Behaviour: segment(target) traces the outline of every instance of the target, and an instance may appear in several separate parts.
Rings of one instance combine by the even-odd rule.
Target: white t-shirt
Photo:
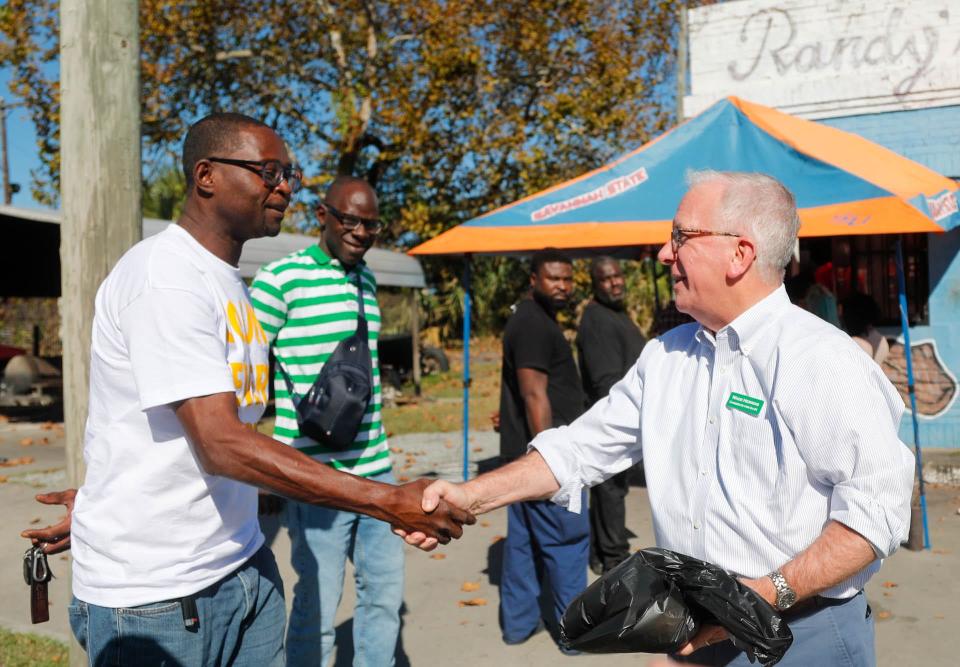
[[[97,292],[91,349],[89,410],[84,439],[85,481],[76,498],[72,527],[73,591],[77,599],[100,606],[128,607],[182,597],[203,589],[223,578],[255,553],[264,541],[258,525],[256,487],[204,473],[170,404],[189,398],[225,392],[236,392],[239,418],[253,425],[263,413],[267,398],[269,345],[255,316],[238,270],[207,251],[185,230],[174,223],[161,233],[137,244],[122,257]]]

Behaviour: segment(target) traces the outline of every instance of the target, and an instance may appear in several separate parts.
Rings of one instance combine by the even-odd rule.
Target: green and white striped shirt
[[[260,323],[267,335],[275,356],[290,376],[298,395],[305,395],[339,342],[356,331],[358,318],[358,305],[355,273],[347,274],[339,261],[330,257],[315,245],[263,266],[257,274],[250,289],[251,300]],[[381,322],[380,312],[376,299],[376,282],[372,273],[362,261],[354,270],[361,271],[364,301],[373,365],[373,395],[353,447],[345,451],[333,450],[300,434],[292,401],[280,371],[275,372],[274,383],[276,410],[274,437],[337,469],[363,476],[373,476],[390,470],[391,464],[388,446],[381,419],[382,398],[377,343]]]

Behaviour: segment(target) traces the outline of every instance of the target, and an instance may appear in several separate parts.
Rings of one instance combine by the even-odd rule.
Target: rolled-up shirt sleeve
[[[905,538],[908,527],[914,472],[913,456],[898,435],[898,427],[905,408],[899,394],[875,363],[851,344],[850,349],[826,359],[806,358],[803,362],[808,383],[797,384],[776,400],[793,433],[802,457],[812,475],[824,485],[832,487],[829,518],[845,525],[865,538],[873,547],[878,557],[890,556]],[[815,396],[808,393],[809,386],[818,387]]]
[[[597,403],[579,418],[569,425],[543,431],[532,440],[528,447],[537,450],[543,457],[561,487],[551,500],[573,512],[581,512],[581,490],[585,487],[594,486],[639,462],[642,456],[640,425],[640,412],[643,392],[642,369],[644,354],[622,379],[612,387],[608,396]]]

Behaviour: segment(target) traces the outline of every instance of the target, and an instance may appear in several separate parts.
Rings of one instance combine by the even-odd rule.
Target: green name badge
[[[763,400],[734,392],[731,393],[726,404],[726,408],[737,410],[753,416],[758,416],[764,404]]]

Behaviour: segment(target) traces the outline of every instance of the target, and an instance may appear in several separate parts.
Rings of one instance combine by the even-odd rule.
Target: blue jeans
[[[569,603],[586,588],[589,545],[589,518],[586,511],[575,514],[549,501],[528,501],[512,504],[508,510],[508,528],[504,546],[503,567],[500,586],[500,621],[503,638],[508,643],[521,641],[535,631],[540,621],[541,615],[539,603],[541,577],[546,576],[552,590],[552,618],[546,620],[556,624]],[[586,509],[586,495],[584,491],[581,505]]]
[[[68,611],[72,630],[78,642],[88,654],[88,665],[99,667],[126,665],[203,666],[284,666],[283,631],[285,620],[285,607],[282,584],[272,552],[263,546],[257,553],[233,573],[196,594],[195,600],[199,618],[199,627],[194,630],[185,628],[180,600],[170,600],[128,608],[107,608],[73,599]]]
[[[874,621],[864,594],[861,592],[845,603],[823,608],[813,613],[792,619],[787,615],[787,623],[793,634],[794,641],[777,667],[874,667],[876,663],[874,640]],[[700,665],[731,667],[746,667],[751,664],[745,653],[736,649],[731,642],[725,641],[700,650],[684,661]]]
[[[288,502],[286,519],[291,541],[292,565],[298,576],[293,592],[293,602],[287,634],[287,661],[291,666],[316,665],[324,667],[329,663],[335,642],[335,614],[342,596],[346,558],[350,558],[355,568],[356,602],[353,621],[354,667],[381,667],[393,665],[400,624],[400,609],[403,600],[404,542],[392,533],[388,524],[363,515],[295,502]],[[371,478],[376,481],[395,483],[392,474],[388,472]]]

